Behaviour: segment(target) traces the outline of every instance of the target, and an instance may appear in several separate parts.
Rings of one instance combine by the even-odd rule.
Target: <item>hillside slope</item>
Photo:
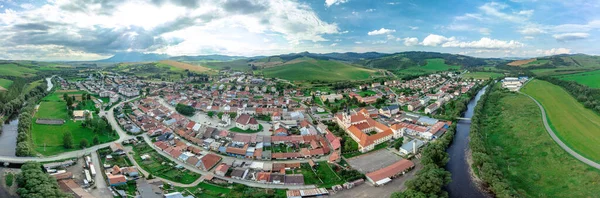
[[[264,68],[262,71],[265,77],[273,77],[291,80],[295,80],[299,81],[310,80],[336,81],[345,80],[361,80],[370,78],[376,71],[359,67],[336,61],[322,60],[318,60],[304,57],[304,58],[295,59],[275,67]]]

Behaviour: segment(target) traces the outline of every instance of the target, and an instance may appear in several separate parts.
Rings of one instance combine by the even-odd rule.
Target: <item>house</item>
[[[399,148],[399,152],[404,155],[412,154],[416,154],[416,153],[424,144],[424,142],[420,140],[416,139],[414,139],[409,142],[405,144],[404,144]]]
[[[330,102],[331,103],[335,102],[336,99],[339,100],[343,99],[343,95],[341,94],[331,94],[327,95],[321,95],[320,97],[321,101],[325,102],[326,101]]]
[[[266,183],[270,182],[270,178],[271,174],[270,172],[260,172],[258,173],[257,174],[256,181],[260,183]]]
[[[116,186],[125,185],[127,181],[125,176],[123,175],[113,175],[109,174],[108,177],[109,185],[112,186]]]
[[[86,119],[86,115],[91,119],[93,117],[90,111],[88,110],[74,110],[73,113],[73,119],[76,121],[81,121]]]
[[[381,107],[383,108],[379,109],[379,113],[385,116],[390,117],[393,115],[397,114],[399,111],[399,106],[397,105],[390,105],[392,106]]]
[[[240,168],[236,168],[232,170],[231,175],[232,178],[241,180],[248,171],[248,169]]]
[[[135,177],[133,178],[139,177],[139,173],[137,169],[136,168],[132,166],[133,167],[128,167],[120,168],[120,170],[121,174],[125,175],[129,177]]]
[[[247,114],[241,114],[236,120],[236,127],[243,130],[257,130],[259,129],[259,125],[255,118],[254,118]]]
[[[115,143],[110,144],[110,148],[112,152],[112,154],[118,155],[122,155],[126,153],[125,152],[122,145],[119,143],[113,142]]]
[[[230,167],[229,165],[222,163],[224,164],[220,164],[215,170],[215,174],[219,176],[225,176],[225,175],[228,171]]]
[[[414,163],[409,160],[403,159],[393,164],[383,168],[366,174],[366,177],[368,181],[377,186],[386,184],[386,183],[390,182],[392,178],[396,177],[396,176],[405,174],[406,172],[414,167]]]
[[[433,103],[429,105],[425,108],[424,112],[427,114],[431,114],[435,112],[439,107],[440,106],[436,103]]]
[[[209,170],[215,166],[222,158],[221,157],[211,153],[207,154],[200,158],[200,161],[197,167],[198,167],[204,170]]]

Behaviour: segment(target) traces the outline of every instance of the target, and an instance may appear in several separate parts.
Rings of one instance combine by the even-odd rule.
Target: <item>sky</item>
[[[568,53],[598,54],[598,33],[600,29],[600,1],[576,0],[516,0],[494,1],[466,0],[203,0],[0,0],[0,59],[53,61],[62,60],[98,60],[123,52],[162,53],[173,56],[216,54],[250,56],[294,53],[307,51],[317,53],[340,52],[375,52],[390,53],[408,51],[430,51],[460,54],[478,57],[532,57]]]

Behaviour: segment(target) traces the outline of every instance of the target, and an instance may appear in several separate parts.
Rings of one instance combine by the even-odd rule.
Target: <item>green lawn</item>
[[[22,77],[35,76],[37,71],[33,69],[16,65],[14,64],[0,64],[0,74],[8,76],[15,76]]]
[[[13,82],[12,80],[4,79],[0,78],[0,87],[2,87],[6,89],[7,89],[11,86]]]
[[[201,175],[191,171],[184,169],[179,170],[173,167],[177,164],[171,161],[167,158],[156,152],[155,150],[144,143],[142,143],[135,146],[134,149],[135,153],[134,158],[137,163],[146,171],[154,176],[160,177],[169,180],[174,181],[185,184],[189,184],[197,180]],[[150,159],[144,160],[141,159],[141,155],[143,155],[147,153],[150,157]]]
[[[75,122],[69,118],[65,102],[43,101],[40,105],[39,109],[34,116],[32,123],[32,128],[31,130],[33,143],[37,152],[43,155],[53,155],[64,152],[81,149],[78,146],[81,139],[86,139],[92,145],[93,139],[97,134],[99,140],[101,143],[108,142],[118,139],[118,135],[111,135],[107,132],[96,134],[90,129],[81,126],[81,121]],[[66,122],[62,125],[46,125],[36,124],[35,121],[37,118],[41,118],[64,119]],[[71,132],[75,144],[75,148],[71,149],[65,149],[63,146],[63,134],[68,131]]]
[[[358,92],[359,95],[363,97],[365,97],[372,96],[378,94],[374,91],[370,90],[365,90],[367,91],[362,91]]]
[[[303,174],[304,178],[305,184],[314,184],[320,187],[329,188],[334,185],[343,184],[345,181],[336,174],[329,165],[328,163],[324,162],[319,162],[314,171],[310,168],[308,164],[305,163],[301,165],[300,173]]]
[[[600,70],[596,70],[596,71],[585,72],[581,73],[571,74],[566,75],[558,76],[559,79],[570,81],[574,81],[580,84],[588,86],[594,88],[600,88]]]
[[[503,74],[490,72],[470,72],[465,74],[464,73],[463,78],[469,79],[468,78],[478,79],[482,79],[486,80],[490,78],[496,78],[504,76]]]
[[[256,133],[262,131],[263,131],[263,127],[260,123],[259,125],[259,129],[257,130],[250,130],[252,129],[243,130],[239,128],[236,127],[230,128],[230,131],[234,132],[245,133]]]
[[[374,74],[374,71],[369,69],[358,67],[336,61],[320,60],[302,60],[304,61],[264,69],[263,72],[266,77],[273,77],[291,80],[303,81],[308,80],[340,81],[341,80],[362,80],[367,79]]]
[[[514,93],[510,93],[503,96],[496,105],[489,102],[484,111],[484,115],[491,115],[483,120],[484,125],[481,131],[485,133],[485,146],[489,152],[493,162],[497,163],[499,169],[507,180],[508,184],[512,187],[523,197],[595,197],[600,194],[600,190],[597,186],[600,179],[600,171],[588,166],[574,158],[557,145],[546,132],[541,121],[540,111],[536,104],[526,96]],[[491,106],[497,110],[490,110]],[[498,113],[490,113],[494,111]]]
[[[553,128],[559,138],[575,151],[588,158],[600,163],[600,116],[592,111],[587,109],[562,88],[545,81],[537,80],[533,80],[523,88],[523,92],[529,94],[541,103],[544,107]]]
[[[23,92],[23,93],[27,93],[31,90],[40,85],[43,83],[45,83],[45,80],[37,80],[39,81],[34,81],[28,84],[25,88]]]

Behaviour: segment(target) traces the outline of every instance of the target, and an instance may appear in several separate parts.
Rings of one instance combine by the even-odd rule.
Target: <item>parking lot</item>
[[[391,152],[386,149],[381,149],[381,150],[363,155],[356,157],[348,159],[347,161],[350,165],[353,168],[364,174],[386,167],[402,159],[401,157]]]

